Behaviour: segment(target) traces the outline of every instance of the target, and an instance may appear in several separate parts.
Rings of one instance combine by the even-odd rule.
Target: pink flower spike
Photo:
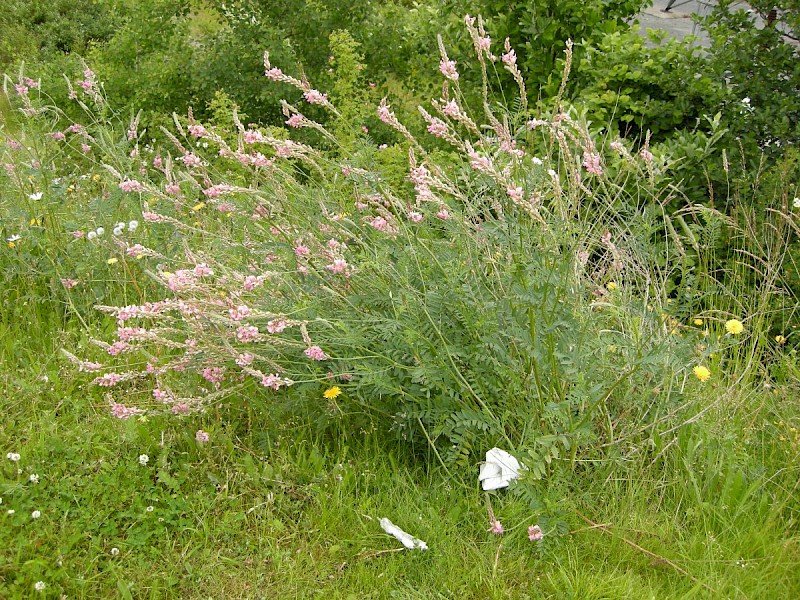
[[[302,128],[304,120],[301,114],[293,114],[286,122],[287,125],[294,128]]]
[[[305,91],[303,95],[306,101],[311,104],[323,104],[327,102],[327,98],[326,95],[316,90],[312,89],[313,90]]]
[[[322,361],[326,360],[329,358],[322,350],[319,346],[311,346],[305,350],[304,353],[307,357],[313,360]]]
[[[531,525],[528,529],[528,536],[530,541],[539,541],[543,539],[544,535],[541,529],[538,525]]]
[[[505,531],[500,521],[494,518],[490,519],[490,528],[489,530],[492,534],[497,535],[501,534]]]
[[[446,60],[442,59],[439,68],[441,73],[448,79],[452,81],[456,81],[459,79],[459,75],[456,69],[456,61],[452,60]]]
[[[126,179],[119,184],[119,188],[124,192],[140,192],[144,189],[141,183],[135,180]]]
[[[198,430],[195,435],[195,439],[198,443],[202,444],[204,443],[208,443],[210,439],[210,434],[202,430]]]

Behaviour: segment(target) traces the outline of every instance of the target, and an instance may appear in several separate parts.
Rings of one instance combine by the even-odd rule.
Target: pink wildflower
[[[449,211],[445,208],[441,208],[436,214],[435,216],[440,219],[442,220],[446,220],[450,218]]]
[[[293,114],[286,122],[287,125],[294,128],[302,128],[304,121],[302,115],[298,114]]]
[[[387,231],[388,227],[388,223],[385,218],[378,216],[368,222],[370,225],[377,230],[383,232]]]
[[[78,285],[78,280],[70,278],[62,278],[61,281],[62,285],[67,289],[70,289]]]
[[[147,222],[160,222],[164,220],[163,216],[159,214],[145,211],[142,215],[143,220]]]
[[[490,528],[489,530],[492,534],[497,535],[501,534],[505,531],[500,521],[493,517],[490,521]]]
[[[158,388],[154,388],[152,394],[155,399],[161,402],[165,402],[169,401],[169,394],[166,392]]]
[[[489,53],[491,45],[491,38],[487,36],[488,37],[479,37],[477,44],[479,50]]]
[[[111,356],[116,356],[125,351],[130,347],[125,341],[117,341],[108,348],[107,351]]]
[[[66,131],[72,133],[78,134],[82,132],[84,129],[83,125],[76,123],[67,128]]]
[[[420,213],[416,211],[410,211],[407,216],[412,222],[417,223],[421,222],[423,220],[424,216]]]
[[[246,343],[256,341],[260,338],[260,333],[257,327],[253,326],[242,326],[237,329],[236,336],[237,340],[241,342]]]
[[[289,386],[293,384],[293,383],[290,379],[282,378],[276,373],[262,377],[261,384],[265,387],[269,387],[276,391],[283,386]]]
[[[173,414],[177,415],[182,413],[186,413],[189,411],[189,407],[186,403],[183,403],[179,404],[174,404],[171,410]]]
[[[310,250],[306,245],[299,244],[294,247],[294,251],[295,255],[299,258],[309,255]]]
[[[391,124],[395,118],[394,113],[390,109],[390,105],[386,104],[385,99],[384,99],[378,109],[378,116],[381,121],[388,124]]]
[[[528,529],[528,536],[530,541],[539,541],[543,539],[544,535],[541,529],[538,525],[531,525]]]
[[[596,153],[588,152],[584,152],[584,159],[582,165],[588,172],[597,175],[602,175],[602,168],[600,162],[600,155]]]
[[[451,100],[442,107],[442,111],[445,115],[455,119],[459,118],[461,115],[460,107],[458,105],[455,100]]]
[[[326,266],[328,270],[335,274],[346,273],[347,271],[348,263],[343,259],[334,259],[332,263]]]
[[[183,161],[187,168],[199,167],[202,163],[201,158],[191,152],[187,152],[184,156],[177,159]]]
[[[645,162],[650,162],[653,158],[653,154],[648,150],[649,149],[643,148],[640,153],[640,154],[642,158]]]
[[[520,187],[516,187],[512,188],[507,188],[506,192],[509,197],[513,202],[517,203],[521,202],[523,198],[524,190]]]
[[[21,96],[27,96],[28,94],[28,87],[23,84],[15,84],[15,89],[17,93]]]
[[[276,67],[273,67],[265,71],[265,76],[271,80],[276,81],[283,76],[282,70]]]
[[[202,374],[203,378],[212,383],[216,383],[220,382],[224,380],[224,375],[225,371],[224,367],[207,367],[203,369]]]
[[[264,136],[259,130],[251,129],[244,132],[244,143],[249,144],[259,143],[264,141]]]
[[[252,311],[246,305],[242,305],[233,309],[229,309],[229,315],[232,320],[236,321],[240,321],[247,317]]]
[[[210,439],[210,434],[202,430],[198,430],[195,435],[195,438],[198,443],[208,443]]]
[[[95,384],[102,387],[111,387],[115,385],[120,382],[122,378],[119,374],[115,373],[107,373],[97,378],[92,382]]]
[[[246,277],[243,284],[243,289],[246,291],[251,291],[257,287],[261,286],[263,283],[263,277],[259,276],[251,276]]]
[[[118,403],[114,403],[111,408],[112,415],[122,420],[126,420],[132,416],[141,413],[140,409],[133,407],[128,407],[122,404]]]
[[[485,173],[491,171],[491,162],[489,158],[481,155],[474,151],[468,151],[468,157],[470,161],[470,166],[477,171]]]
[[[284,331],[289,325],[288,321],[281,318],[270,320],[267,324],[267,331],[271,334],[278,334]]]
[[[64,133],[60,131],[56,132],[54,132],[49,135],[55,140],[58,141],[63,141],[67,138],[66,137]]]
[[[135,180],[126,179],[119,184],[119,188],[124,192],[140,192],[144,189],[141,183]]]
[[[437,118],[433,118],[427,127],[427,131],[431,134],[437,137],[443,137],[447,134],[448,130],[447,125],[441,120]]]
[[[255,358],[253,354],[247,353],[241,353],[237,358],[235,362],[238,366],[243,367],[251,365]]]
[[[198,263],[194,268],[192,272],[196,276],[202,277],[203,276],[212,276],[215,272],[205,263]]]
[[[501,55],[501,60],[507,67],[512,68],[516,67],[517,57],[514,49],[510,49],[508,52]]]
[[[442,59],[439,68],[441,73],[448,79],[452,81],[456,81],[459,79],[459,75],[456,69],[456,61],[452,60],[448,60]]]
[[[310,346],[303,352],[307,357],[313,360],[322,361],[326,360],[329,358],[319,346]]]
[[[203,125],[199,124],[193,124],[188,126],[188,130],[191,135],[198,138],[201,138],[209,134]]]
[[[305,91],[303,95],[306,101],[311,104],[324,104],[327,100],[326,95],[316,90],[312,89],[312,90]]]
[[[174,183],[170,183],[165,186],[165,191],[167,194],[174,195],[179,195],[180,193],[180,187],[178,184]]]

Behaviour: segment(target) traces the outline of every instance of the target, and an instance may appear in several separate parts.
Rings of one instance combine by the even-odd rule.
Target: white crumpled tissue
[[[383,530],[397,539],[408,549],[416,549],[427,550],[428,548],[427,543],[412,536],[395,525],[387,518],[380,518],[379,523]]]
[[[482,484],[483,490],[493,490],[508,487],[510,481],[519,477],[520,471],[526,467],[520,465],[516,458],[503,450],[497,448],[493,448],[486,453],[486,461],[480,465],[479,480]]]

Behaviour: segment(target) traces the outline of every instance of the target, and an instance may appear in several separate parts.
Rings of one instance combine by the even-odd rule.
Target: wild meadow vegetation
[[[0,598],[795,598],[800,596],[800,365],[798,358],[800,226],[800,65],[796,43],[798,3],[753,2],[750,14],[723,2],[701,22],[711,45],[640,36],[630,26],[642,2],[312,2],[76,0],[44,3],[11,0],[0,9],[4,95],[0,97],[0,383]],[[482,491],[477,469],[494,446],[508,451],[524,465],[506,489]],[[427,544],[428,550],[406,549],[378,524],[383,517]]]

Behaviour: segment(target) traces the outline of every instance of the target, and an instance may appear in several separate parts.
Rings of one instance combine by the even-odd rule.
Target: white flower
[[[38,192],[36,193],[30,194],[29,197],[32,200],[38,201],[39,200],[43,197],[43,193],[42,192]]]
[[[94,231],[90,231],[89,233],[88,231],[87,238],[88,240],[92,240],[96,238],[97,237],[97,233]]]
[[[41,512],[38,510],[34,510],[31,514],[31,518],[33,519],[37,519],[41,517]]]
[[[125,222],[118,222],[117,224],[116,222],[115,228],[120,229],[125,229],[127,225]]]
[[[116,556],[118,555],[120,551],[119,550],[117,547],[113,547],[112,549],[111,547],[110,553],[112,556]]]
[[[146,507],[146,512],[153,512],[154,510],[154,506],[150,505]]]
[[[31,474],[29,478],[30,482],[36,484],[38,484],[40,479],[38,474]]]
[[[138,228],[139,224],[140,223],[136,220],[131,220],[128,224],[128,229],[132,232],[133,232]]]
[[[115,228],[114,230],[113,228],[112,234],[116,237],[122,235],[123,231],[121,228]]]
[[[14,462],[18,462],[19,461],[21,457],[19,453],[7,453],[6,458]]]
[[[795,197],[793,201],[793,204],[794,208],[800,208],[800,197]]]
[[[139,456],[138,461],[140,465],[145,466],[148,464],[149,460],[149,456],[145,454],[143,454]]]
[[[8,509],[7,511],[7,515],[10,515],[8,516],[15,514],[15,510],[13,509]]]
[[[13,235],[7,238],[8,243],[9,242],[15,242],[21,239],[21,236],[19,235]]]
[[[46,586],[45,582],[41,581],[37,581],[34,585],[34,589],[39,592],[41,592],[45,590]]]
[[[96,231],[97,236],[101,236],[104,235],[105,231],[106,230],[102,227],[98,227],[96,230]]]

